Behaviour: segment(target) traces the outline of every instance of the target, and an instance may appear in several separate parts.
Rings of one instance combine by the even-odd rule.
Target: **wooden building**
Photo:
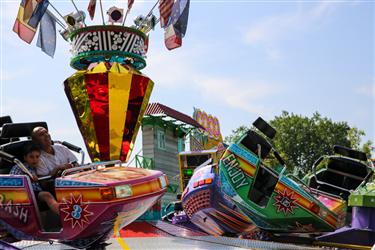
[[[164,105],[159,103],[152,103],[147,106],[142,123],[142,146],[143,154],[136,159],[136,165],[141,165],[148,168],[160,170],[168,176],[170,183],[170,187],[167,194],[163,198],[163,204],[176,199],[176,194],[180,192],[179,185],[179,176],[178,153],[184,151],[185,151],[185,141],[189,133],[194,130],[202,126],[189,116]]]

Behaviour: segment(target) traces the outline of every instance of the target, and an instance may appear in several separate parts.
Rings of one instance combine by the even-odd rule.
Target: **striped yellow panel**
[[[93,161],[99,161],[100,157],[98,142],[96,137],[96,133],[89,102],[89,97],[86,89],[86,85],[84,77],[85,71],[79,71],[67,79],[68,86],[67,86],[66,90],[69,90],[67,94],[70,102],[80,130],[85,142],[88,151]]]
[[[132,74],[123,67],[117,63],[114,63],[111,68],[109,74],[108,78],[109,105],[109,127],[110,149],[110,160],[116,160],[120,159],[120,155],[121,151],[124,128],[127,111],[128,104],[131,85],[132,79]]]
[[[134,129],[129,151],[127,155],[126,162],[129,160],[138,132],[139,128],[140,128],[143,117],[146,109],[149,102],[149,99],[151,95],[152,89],[153,91],[154,82],[150,80],[149,80],[145,94],[143,100],[139,115],[138,116],[138,120],[136,125]],[[139,72],[138,71],[139,75],[143,75]]]

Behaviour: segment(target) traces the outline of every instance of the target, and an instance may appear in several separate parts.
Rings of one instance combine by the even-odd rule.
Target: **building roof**
[[[197,128],[203,128],[200,124],[191,117],[169,107],[159,103],[150,103],[148,105],[144,115],[147,116],[158,116],[162,115],[163,116],[167,116],[175,119],[176,120],[189,125],[193,126]]]

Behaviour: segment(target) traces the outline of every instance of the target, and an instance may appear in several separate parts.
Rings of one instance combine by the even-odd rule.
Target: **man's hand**
[[[56,167],[51,173],[52,176],[56,176],[60,174],[58,173],[60,173],[66,169],[74,167],[73,166],[73,165],[69,163],[65,163],[67,164],[63,164]]]
[[[32,175],[32,180],[34,181],[38,181],[38,177],[36,175]]]

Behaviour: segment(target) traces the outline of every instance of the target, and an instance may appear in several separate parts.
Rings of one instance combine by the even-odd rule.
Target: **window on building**
[[[166,149],[166,145],[165,132],[161,130],[157,130],[157,142],[158,148],[164,150]]]
[[[178,144],[178,152],[180,152],[184,151],[184,145],[185,147],[184,142],[184,138],[178,138],[178,142],[177,140]]]

